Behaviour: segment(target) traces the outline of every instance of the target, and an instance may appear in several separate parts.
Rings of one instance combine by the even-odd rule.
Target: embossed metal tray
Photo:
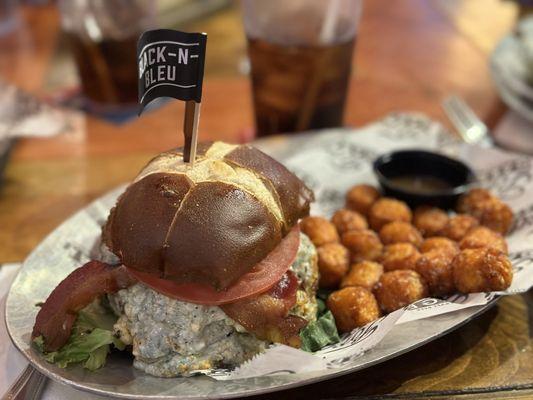
[[[187,378],[156,378],[133,368],[131,357],[113,354],[104,368],[95,372],[90,372],[79,367],[59,368],[46,362],[30,345],[30,335],[37,310],[35,304],[45,299],[51,291],[67,274],[91,257],[91,251],[109,211],[124,186],[97,200],[68,219],[46,238],[26,260],[9,293],[6,304],[6,322],[9,333],[15,345],[39,371],[58,382],[101,395],[140,399],[186,399],[239,397],[270,392],[303,385],[360,370],[397,356],[437,338],[462,325],[489,308],[493,303],[394,326],[381,342],[370,350],[335,369],[299,374],[275,375],[226,381],[218,381],[206,376],[198,376]],[[342,205],[345,189],[358,182],[374,182],[370,166],[372,159],[378,154],[391,149],[413,147],[438,148],[456,156],[469,159],[485,181],[498,192],[515,193],[515,199],[507,199],[512,204],[521,204],[527,182],[520,178],[510,187],[508,181],[520,172],[522,157],[506,155],[487,167],[486,172],[479,163],[488,158],[479,153],[487,150],[468,147],[447,139],[438,124],[421,117],[405,115],[389,117],[378,123],[360,130],[334,130],[305,135],[276,137],[257,143],[259,147],[284,162],[310,184],[317,193],[317,203],[312,213],[328,214]],[[501,181],[494,171],[510,163],[514,165],[513,171],[504,170],[507,181]],[[313,152],[314,163],[309,162],[309,152]],[[528,160],[526,169],[531,177],[531,166]],[[519,237],[517,243],[527,239]]]

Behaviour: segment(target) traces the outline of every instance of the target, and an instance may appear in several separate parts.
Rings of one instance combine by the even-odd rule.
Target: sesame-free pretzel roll
[[[232,145],[221,142],[199,144],[194,168],[183,162],[183,148],[163,153],[152,159],[120,197],[111,212],[103,231],[103,240],[109,248],[127,267],[179,283],[204,283],[221,290],[229,286],[271,252],[298,219],[308,215],[313,194],[303,182],[282,165],[264,153],[248,145]]]

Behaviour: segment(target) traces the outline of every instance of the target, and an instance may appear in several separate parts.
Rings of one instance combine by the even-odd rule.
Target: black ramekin
[[[454,208],[459,196],[466,192],[476,180],[475,174],[465,163],[437,153],[419,150],[402,150],[382,155],[374,161],[374,170],[385,196],[392,197],[405,201],[412,207],[420,205],[431,205],[447,209]],[[406,175],[418,175],[433,176],[445,181],[450,185],[449,189],[423,193],[409,190],[394,184],[390,179]]]

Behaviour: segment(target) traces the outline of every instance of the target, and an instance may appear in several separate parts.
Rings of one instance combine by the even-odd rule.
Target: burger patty
[[[240,325],[227,316],[218,306],[205,306],[179,301],[163,295],[139,283],[109,296],[110,304],[119,318],[114,327],[115,331],[126,344],[133,345],[134,367],[152,375],[166,377],[189,375],[196,372],[222,366],[232,367],[242,363],[265,349],[268,343],[257,339]],[[317,307],[315,295],[318,277],[316,250],[306,235],[301,234],[299,247],[296,259],[290,268],[295,274],[300,284],[295,305],[289,312],[310,321],[315,320]]]

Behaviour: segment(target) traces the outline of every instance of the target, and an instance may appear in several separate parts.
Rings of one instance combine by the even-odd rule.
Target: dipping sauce
[[[406,191],[415,192],[423,194],[428,194],[441,192],[453,189],[453,186],[445,180],[432,175],[401,175],[399,176],[389,178],[389,182],[396,187]]]
[[[428,205],[446,209],[453,209],[459,197],[467,191],[471,183],[475,181],[475,173],[464,163],[441,154],[420,150],[401,150],[385,154],[377,158],[374,162],[374,171],[385,196],[396,198],[406,202],[410,207],[416,207],[420,205]]]

